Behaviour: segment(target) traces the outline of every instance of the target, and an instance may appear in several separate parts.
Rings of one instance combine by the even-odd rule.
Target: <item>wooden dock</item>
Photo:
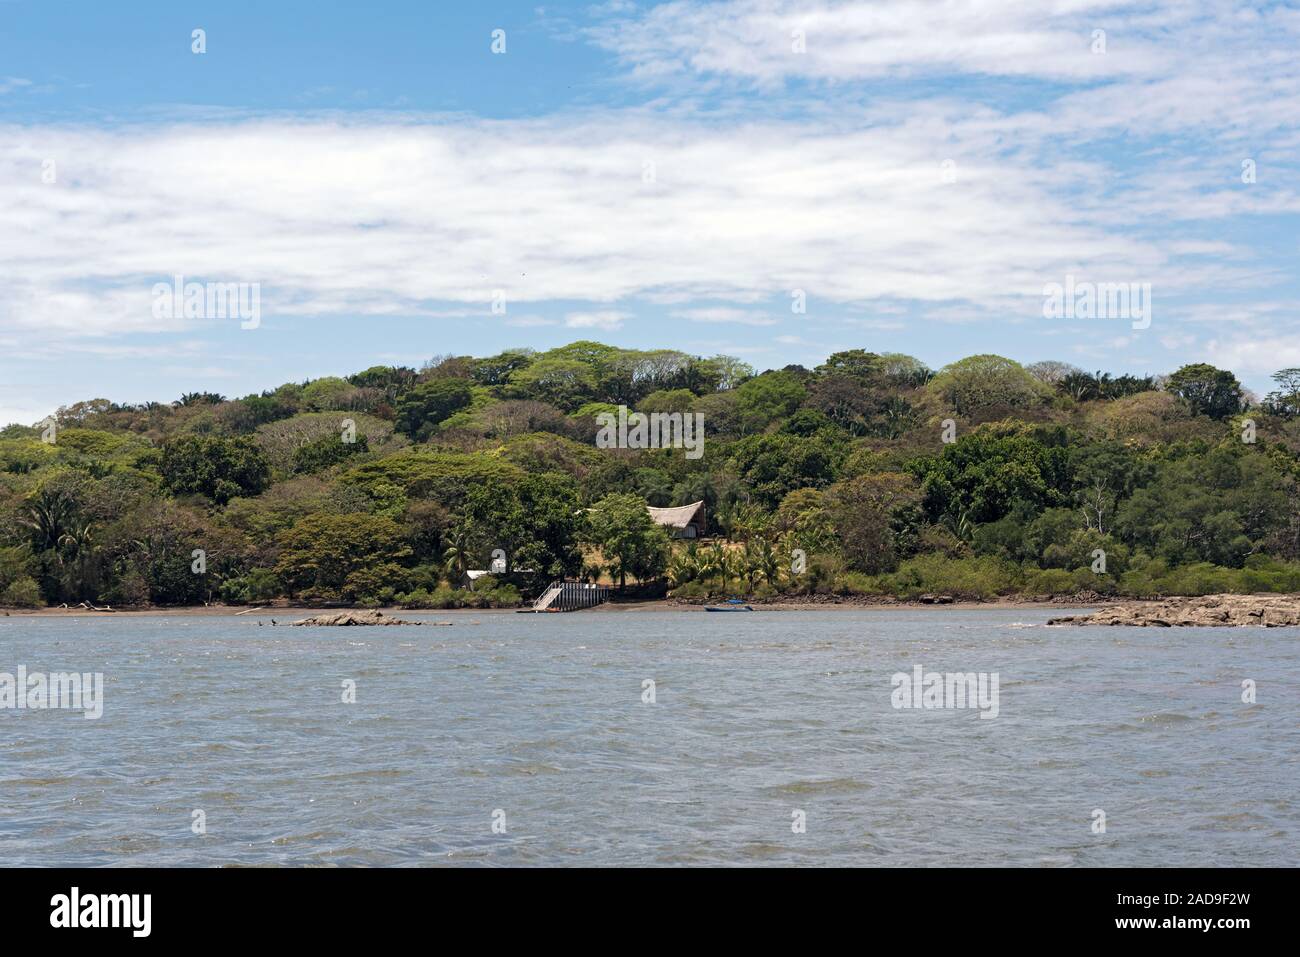
[[[518,613],[552,613],[576,611],[587,608],[594,607],[607,601],[612,590],[609,586],[598,585],[572,581],[556,581],[549,586],[530,608],[518,609]]]

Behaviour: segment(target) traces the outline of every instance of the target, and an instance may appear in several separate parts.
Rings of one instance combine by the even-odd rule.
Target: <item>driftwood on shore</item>
[[[429,625],[450,626],[452,622],[431,622],[407,620],[387,616],[377,610],[361,610],[319,615],[293,622],[293,626],[348,626]]]
[[[1048,620],[1050,625],[1129,626],[1146,627],[1217,627],[1240,626],[1279,627],[1300,626],[1300,596],[1282,595],[1213,595],[1202,597],[1182,597],[1151,603],[1122,604],[1102,609],[1090,615],[1067,616]]]

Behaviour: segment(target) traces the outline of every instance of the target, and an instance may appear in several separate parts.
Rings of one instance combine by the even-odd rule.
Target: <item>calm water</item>
[[[316,629],[258,626],[257,617],[0,618],[0,671],[102,671],[106,711],[97,722],[63,711],[0,711],[0,855],[10,865],[808,865],[1300,865],[1300,821],[1294,801],[1300,780],[1300,629],[1079,629],[1042,627],[1052,612],[1029,609],[714,613],[593,611],[568,615],[432,614],[451,628]],[[890,677],[918,664],[935,671],[998,672],[1001,714],[990,721],[974,710],[894,710]],[[1258,704],[1240,702],[1245,677],[1258,683]],[[192,810],[206,812],[207,834],[191,834]],[[343,680],[356,681],[357,703],[341,703]],[[1096,807],[1107,813],[1106,834],[1090,831]],[[644,679],[655,681],[655,704],[641,702]],[[796,810],[806,814],[806,833],[791,832]],[[504,811],[506,834],[491,830],[496,809]]]

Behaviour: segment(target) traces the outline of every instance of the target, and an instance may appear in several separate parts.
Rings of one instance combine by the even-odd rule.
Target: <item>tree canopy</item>
[[[454,354],[279,385],[238,398],[192,386],[173,401],[121,404],[101,397],[72,402],[55,412],[55,430],[18,424],[0,431],[0,605],[91,602],[121,605],[283,600],[444,607],[518,603],[556,578],[652,583],[684,598],[789,592],[911,597],[933,591],[979,598],[997,594],[1197,594],[1212,590],[1300,590],[1300,369],[1280,368],[1268,396],[1257,402],[1231,372],[1200,362],[1160,375],[1089,371],[1052,359],[1026,364],[983,353],[931,370],[923,361],[883,349],[843,348],[810,368],[794,365],[761,373],[735,358],[580,341],[544,351],[505,349],[485,358]],[[596,417],[621,408],[683,422],[701,417],[705,444],[695,458],[682,447],[602,447]],[[703,503],[708,519],[705,541],[673,540],[646,510]],[[463,571],[491,570],[471,586]]]

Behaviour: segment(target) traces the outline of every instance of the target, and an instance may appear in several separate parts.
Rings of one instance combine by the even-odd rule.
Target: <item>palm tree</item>
[[[669,505],[672,500],[673,488],[670,478],[664,473],[655,469],[640,469],[637,474],[636,483],[638,490],[647,503],[655,507],[663,507]]]
[[[912,408],[910,404],[900,396],[892,396],[886,402],[882,411],[882,430],[885,436],[890,439],[897,439],[906,431]]]
[[[762,556],[761,539],[755,537],[747,540],[741,554],[737,556],[739,560],[738,574],[742,574],[748,589],[748,593],[752,593],[761,574],[762,564]]]
[[[712,482],[706,474],[700,473],[688,475],[673,488],[671,504],[679,506],[691,504],[698,501],[704,501],[711,506],[716,496]]]
[[[464,577],[469,568],[469,564],[473,556],[473,545],[468,531],[463,528],[456,528],[449,535],[447,539],[448,546],[443,553],[444,568],[453,584],[457,585]]]
[[[734,503],[730,505],[720,505],[712,516],[712,523],[722,534],[727,540],[731,539],[736,516]]]
[[[73,524],[72,529],[60,536],[59,545],[67,547],[76,563],[76,596],[85,598],[86,582],[86,565],[94,550],[92,528],[92,522]]]
[[[716,541],[713,545],[699,553],[697,560],[697,579],[708,585],[718,574],[718,556],[722,553],[719,545]]]
[[[694,580],[700,576],[700,562],[696,543],[692,541],[688,543],[685,549],[677,551],[673,554],[667,569],[667,575],[671,586],[675,588]]]
[[[971,521],[969,510],[964,509],[954,518],[951,514],[946,517],[946,523],[955,536],[962,541],[968,542],[972,541],[975,527],[975,523]]]
[[[737,503],[729,512],[730,525],[728,539],[746,541],[762,527],[766,516],[760,508],[748,503]]]
[[[707,582],[719,577],[721,581],[721,591],[726,592],[734,569],[734,564],[728,549],[721,543],[715,541],[706,552],[702,562],[701,575]]]
[[[759,542],[758,565],[759,573],[768,586],[774,587],[778,584],[780,576],[781,562],[776,548],[770,538],[764,537]]]
[[[807,570],[806,564],[809,556],[817,552],[802,534],[794,532],[788,532],[781,536],[771,558],[776,564],[777,576],[783,570],[791,583],[798,581]],[[796,551],[803,552],[804,566],[800,569],[795,568]]]
[[[36,543],[39,551],[57,548],[64,536],[72,526],[78,504],[69,490],[49,486],[45,486],[27,502],[24,513],[20,515],[18,521],[35,532]]]

